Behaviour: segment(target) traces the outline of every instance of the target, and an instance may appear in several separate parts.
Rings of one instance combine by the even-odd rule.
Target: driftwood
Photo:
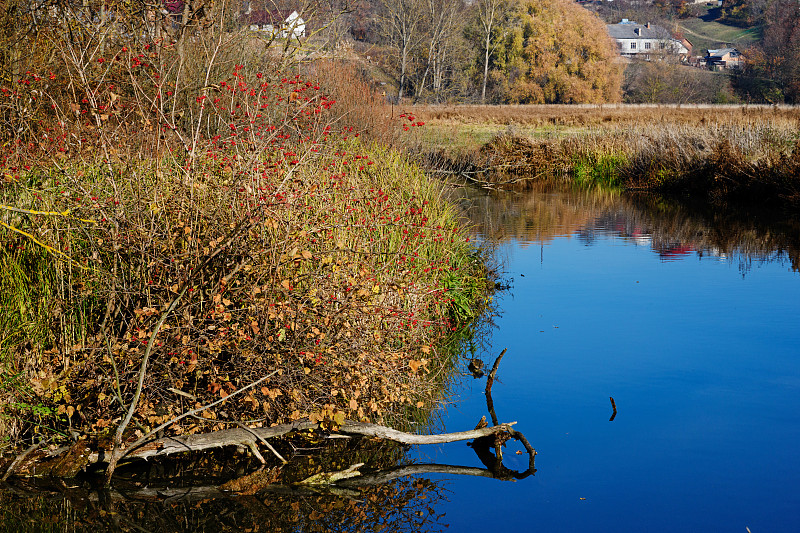
[[[198,451],[229,446],[246,446],[252,449],[256,444],[255,439],[264,440],[283,436],[295,431],[320,430],[319,424],[305,419],[293,423],[264,428],[234,428],[202,434],[161,438],[140,446],[126,454],[126,459],[148,459],[191,451]],[[347,421],[335,432],[342,435],[380,438],[408,445],[439,444],[480,438],[503,433],[509,433],[515,422],[501,424],[490,427],[460,432],[429,435],[420,435],[403,432],[381,425],[351,421]],[[103,463],[107,460],[104,453],[89,454],[89,463]]]
[[[485,392],[488,408],[493,425],[486,428],[485,416],[475,429],[461,432],[421,435],[403,432],[382,425],[352,421],[347,421],[333,432],[328,432],[329,437],[349,438],[355,436],[383,439],[406,445],[440,444],[467,440],[486,468],[423,464],[402,466],[363,475],[355,469],[362,465],[354,465],[346,471],[325,473],[308,479],[306,486],[313,485],[339,486],[343,490],[353,486],[363,486],[384,483],[400,477],[429,473],[444,473],[490,477],[500,479],[521,479],[535,473],[534,462],[536,451],[521,433],[513,429],[514,422],[500,424],[496,415],[491,391],[499,365],[507,350],[502,350],[488,375]],[[1,478],[37,476],[71,477],[89,465],[113,466],[115,461],[124,457],[124,461],[145,460],[186,452],[195,452],[232,446],[247,447],[262,463],[266,463],[258,449],[259,442],[270,449],[282,463],[286,462],[267,441],[294,432],[323,430],[318,423],[303,419],[292,423],[263,428],[252,428],[244,426],[201,434],[166,437],[149,440],[145,437],[117,451],[114,459],[109,451],[89,449],[85,440],[80,440],[70,447],[48,452],[28,450],[11,463]],[[510,439],[517,440],[523,445],[529,455],[529,467],[523,472],[512,471],[502,464],[502,446]],[[271,480],[261,480],[253,486],[274,486]]]

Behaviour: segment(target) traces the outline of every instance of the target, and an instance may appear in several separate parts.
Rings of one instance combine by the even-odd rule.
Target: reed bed
[[[414,113],[432,127],[451,125],[477,124],[503,127],[511,125],[541,127],[554,126],[577,127],[618,125],[665,124],[669,123],[702,126],[713,124],[746,126],[761,123],[768,124],[774,127],[800,129],[800,107],[781,105],[719,105],[697,104],[670,105],[662,104],[582,104],[580,105],[420,105],[414,107]]]
[[[495,110],[487,106],[465,106],[465,109],[421,109],[418,113],[430,127],[417,149],[425,156],[427,165],[442,172],[457,174],[486,187],[525,188],[538,179],[566,176],[578,182],[596,182],[632,190],[649,190],[681,194],[717,203],[732,202],[793,207],[800,204],[800,109],[792,107],[716,106],[669,107],[659,106],[505,106]],[[486,121],[481,127],[493,124],[495,134],[479,147],[436,143],[437,136],[458,127],[462,121]]]

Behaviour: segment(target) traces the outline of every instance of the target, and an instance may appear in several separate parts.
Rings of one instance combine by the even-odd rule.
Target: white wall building
[[[608,33],[617,43],[621,55],[628,57],[637,57],[648,59],[652,56],[671,54],[687,56],[690,52],[687,41],[682,41],[675,38],[664,28],[649,24],[638,24],[623,18],[620,23],[607,25]]]

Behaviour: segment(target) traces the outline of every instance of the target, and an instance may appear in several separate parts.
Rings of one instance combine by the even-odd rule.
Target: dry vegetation
[[[600,105],[500,105],[496,106],[480,105],[422,105],[414,107],[415,113],[430,126],[436,128],[454,125],[487,125],[499,127],[512,126],[523,128],[544,128],[554,126],[562,127],[621,126],[662,125],[675,124],[691,126],[726,125],[752,126],[761,124],[783,129],[800,129],[800,108],[792,106],[746,105],[647,105],[604,104]]]
[[[461,174],[483,185],[497,187],[523,187],[533,179],[568,174],[578,181],[602,182],[627,188],[666,191],[700,197],[718,203],[733,201],[755,204],[796,206],[800,201],[800,108],[774,106],[605,106],[499,106],[429,107],[419,108],[418,113],[428,125],[420,150],[427,154],[428,164]],[[469,127],[477,128],[487,140],[472,144],[453,144],[454,132]]]
[[[478,312],[487,282],[483,259],[434,184],[387,143],[417,128],[413,116],[395,116],[346,65],[297,63],[292,54],[264,53],[271,42],[255,47],[251,37],[220,31],[222,23],[213,22],[190,43],[131,39],[112,24],[104,35],[75,15],[68,40],[56,25],[24,36],[38,51],[15,65],[20,77],[0,85],[2,136],[0,199],[0,435],[6,448],[33,443],[46,448],[78,438],[89,447],[115,449],[192,409],[199,411],[167,428],[177,434],[205,432],[244,423],[261,426],[308,417],[330,428],[349,418],[404,423],[425,418],[438,401],[452,363],[448,342]]]

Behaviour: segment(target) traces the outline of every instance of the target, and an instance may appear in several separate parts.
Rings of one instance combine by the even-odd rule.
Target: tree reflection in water
[[[795,214],[765,212],[754,209],[748,211],[702,206],[691,206],[683,202],[649,194],[623,194],[617,191],[571,187],[563,183],[542,183],[536,188],[525,193],[495,192],[464,188],[455,189],[452,194],[460,200],[467,216],[485,240],[497,242],[512,239],[527,243],[544,244],[559,236],[574,235],[590,246],[599,234],[613,235],[640,245],[650,246],[662,260],[677,260],[690,255],[718,257],[737,262],[744,275],[754,263],[773,262],[788,262],[794,271],[800,271],[800,218]]]
[[[241,465],[203,472],[213,459],[206,457],[194,463],[171,467],[169,472],[154,466],[128,473],[129,479],[115,481],[109,490],[91,486],[91,481],[55,481],[45,482],[21,481],[0,492],[0,521],[7,531],[23,532],[44,531],[229,531],[233,532],[254,531],[286,532],[301,531],[440,531],[447,526],[435,511],[436,504],[447,494],[441,484],[422,478],[396,479],[384,484],[354,488],[313,488],[296,486],[280,480],[237,493],[226,492],[220,488],[225,470],[248,467]],[[307,473],[360,459],[354,454],[337,446],[340,456],[306,458]],[[367,454],[381,454],[389,461],[403,448],[386,446],[384,451],[372,449]],[[150,476],[162,478],[156,486],[147,483]]]

